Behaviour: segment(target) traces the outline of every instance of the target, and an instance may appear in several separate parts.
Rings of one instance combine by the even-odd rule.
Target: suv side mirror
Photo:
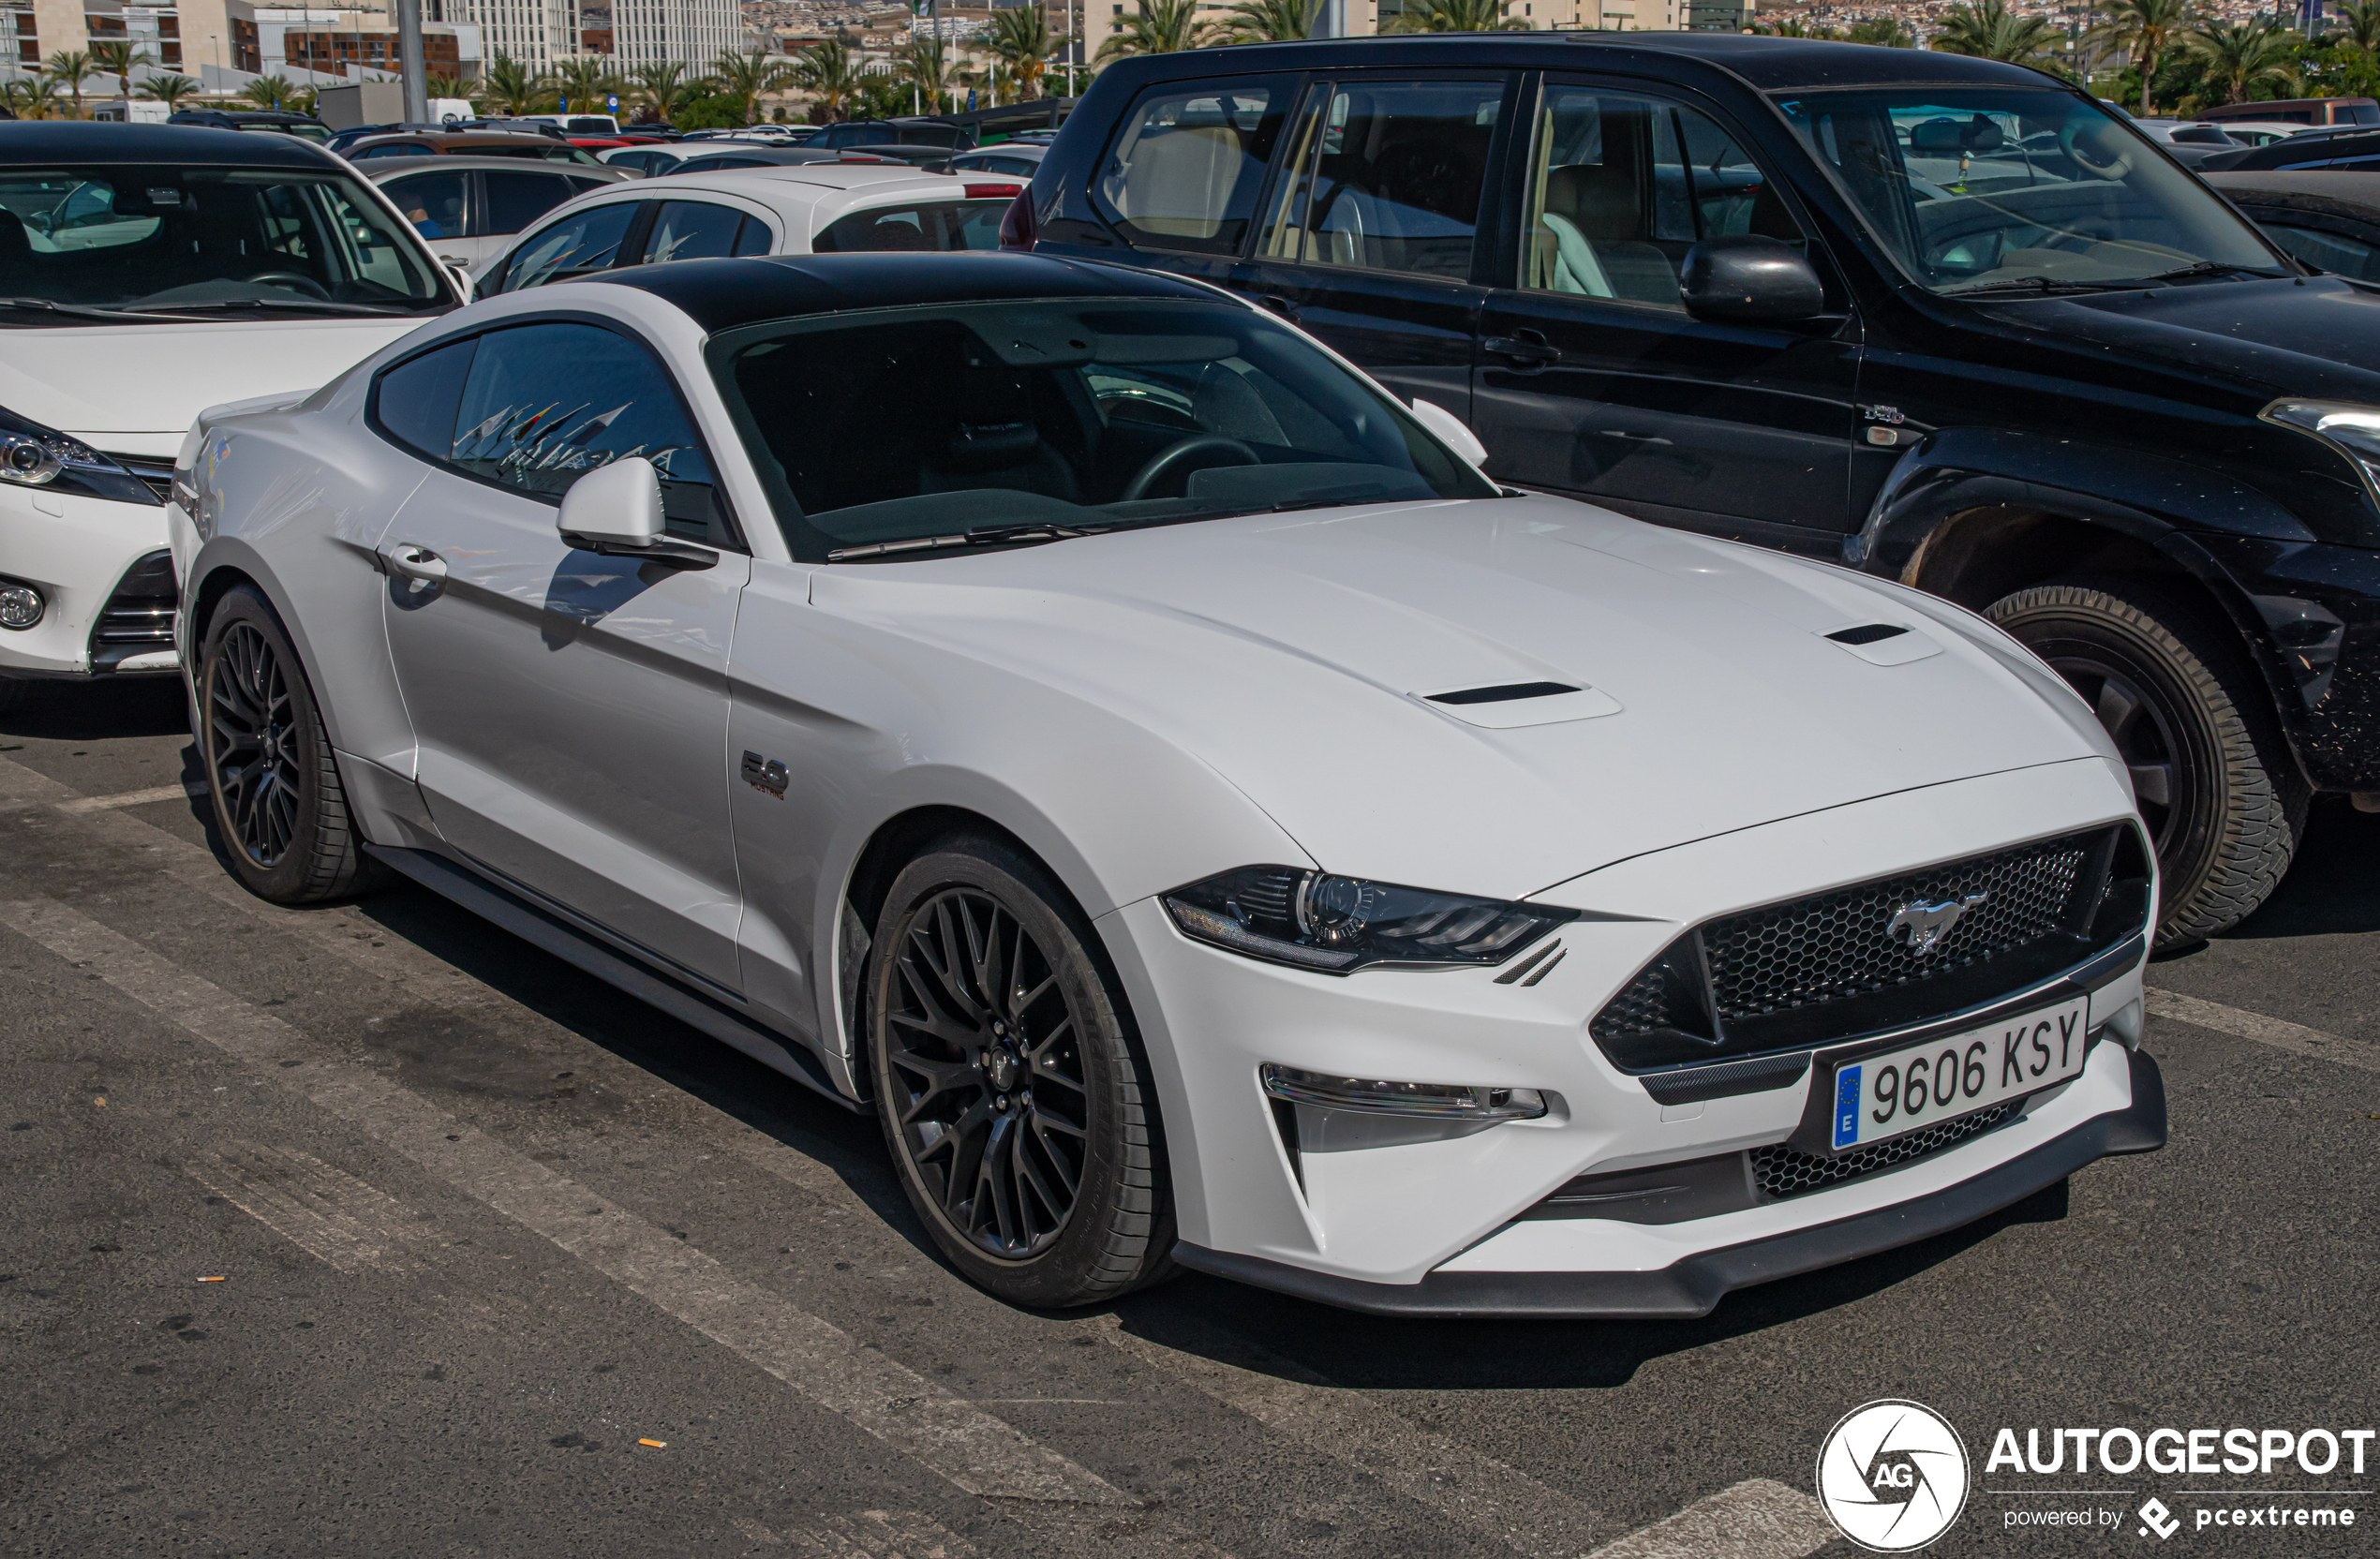
[[[629,455],[585,474],[564,493],[556,527],[562,541],[572,547],[606,556],[634,557],[678,567],[709,568],[719,561],[716,552],[669,538],[658,471],[647,459]]]
[[[1681,265],[1680,279],[1684,304],[1690,315],[1703,319],[1746,322],[1779,322],[1808,319],[1823,311],[1824,290],[1818,275],[1802,254],[1781,241],[1759,235],[1735,235],[1706,239],[1689,248]]]

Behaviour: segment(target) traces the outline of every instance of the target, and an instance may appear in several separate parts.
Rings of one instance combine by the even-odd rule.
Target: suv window
[[[382,186],[409,221],[425,238],[436,240],[464,237],[466,227],[468,172],[426,172],[392,180]]]
[[[1318,86],[1310,93],[1262,247],[1269,258],[1467,280],[1488,156],[1505,88],[1502,80],[1449,82],[1359,82]]]
[[[1010,200],[936,201],[866,210],[843,216],[819,231],[811,241],[812,252],[989,250],[997,247],[999,227],[1011,202]]]
[[[568,181],[557,173],[487,170],[481,174],[485,198],[475,235],[500,236],[518,232],[576,192]]]
[[[491,282],[490,293],[507,291],[568,279],[612,267],[641,207],[638,201],[619,200],[590,207],[563,217],[522,242],[501,275]]]
[[[1136,244],[1154,248],[1237,254],[1255,209],[1287,106],[1279,82],[1211,82],[1150,89],[1128,112],[1114,148],[1094,182],[1093,194],[1104,214]]]
[[[481,337],[465,379],[447,463],[490,483],[543,501],[556,502],[579,476],[624,456],[642,455],[660,471],[670,534],[715,544],[734,544],[715,503],[712,470],[667,373],[641,346],[612,331],[579,322],[548,320],[487,333]],[[408,413],[393,402],[391,374],[379,385],[381,421],[394,428]]]
[[[1536,126],[1522,276],[1524,288],[1682,309],[1677,266],[1688,247],[1706,237],[1758,233],[1801,246],[1805,239],[1760,168],[1726,130],[1700,111],[1649,97],[1592,87],[1548,84]]]

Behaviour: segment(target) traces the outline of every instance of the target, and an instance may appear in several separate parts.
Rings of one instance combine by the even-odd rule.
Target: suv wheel
[[[295,905],[347,896],[368,884],[374,868],[350,815],[330,742],[306,676],[275,614],[260,593],[244,585],[225,595],[208,623],[198,679],[201,752],[217,824],[234,873],[252,893],[276,903]]]
[[[2268,897],[2289,868],[2311,798],[2267,707],[2265,690],[2240,655],[2228,626],[2178,594],[2140,580],[2063,582],[2020,591],[1992,605],[1987,616],[2042,658],[2090,702],[2131,771],[2143,819],[2156,848],[2163,880],[2159,945],[2171,946],[2200,941],[2238,924]]]
[[[1038,864],[993,839],[960,835],[942,840],[898,873],[879,918],[870,960],[867,1030],[877,1111],[909,1199],[944,1255],[969,1278],[1005,1301],[1034,1308],[1096,1303],[1169,1275],[1172,1221],[1148,1080],[1122,996],[1092,950],[1096,933]]]

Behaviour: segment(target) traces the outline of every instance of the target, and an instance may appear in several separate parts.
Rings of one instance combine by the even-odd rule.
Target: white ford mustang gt
[[[1406,408],[1292,326],[1187,281],[1037,256],[849,256],[686,261],[487,300],[427,326],[305,399],[209,414],[175,473],[182,634],[217,819],[242,880],[282,903],[349,893],[393,868],[880,1121],[915,1210],[957,1268],[1020,1304],[1093,1303],[1188,1267],[1364,1310],[1462,1314],[1700,1314],[1726,1291],[1925,1237],[2015,1201],[2099,1157],[2163,1144],[2164,1091],[2138,1041],[2154,875],[2120,760],[2066,686],[1981,618],[1891,584],[1495,486],[1445,411]]]

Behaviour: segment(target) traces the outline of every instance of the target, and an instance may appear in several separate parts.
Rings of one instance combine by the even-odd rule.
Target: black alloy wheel
[[[1010,1302],[1051,1308],[1097,1302],[1169,1275],[1172,1226],[1153,1097],[1129,1016],[1086,919],[1039,864],[1001,839],[962,834],[942,840],[894,877],[868,957],[866,1027],[878,1114],[909,1198],[943,1254],[974,1282]]]
[[[2193,816],[2200,804],[2201,777],[2186,760],[2172,713],[2136,679],[2136,674],[2109,656],[2086,650],[2067,650],[2045,661],[2089,703],[2128,768],[2142,821],[2162,859],[2169,853],[2178,821]]]
[[[272,605],[253,586],[240,586],[224,594],[207,622],[195,683],[201,723],[198,741],[228,865],[249,890],[278,904],[302,904],[345,896],[369,886],[379,874],[353,823],[327,732],[305,669]]]

